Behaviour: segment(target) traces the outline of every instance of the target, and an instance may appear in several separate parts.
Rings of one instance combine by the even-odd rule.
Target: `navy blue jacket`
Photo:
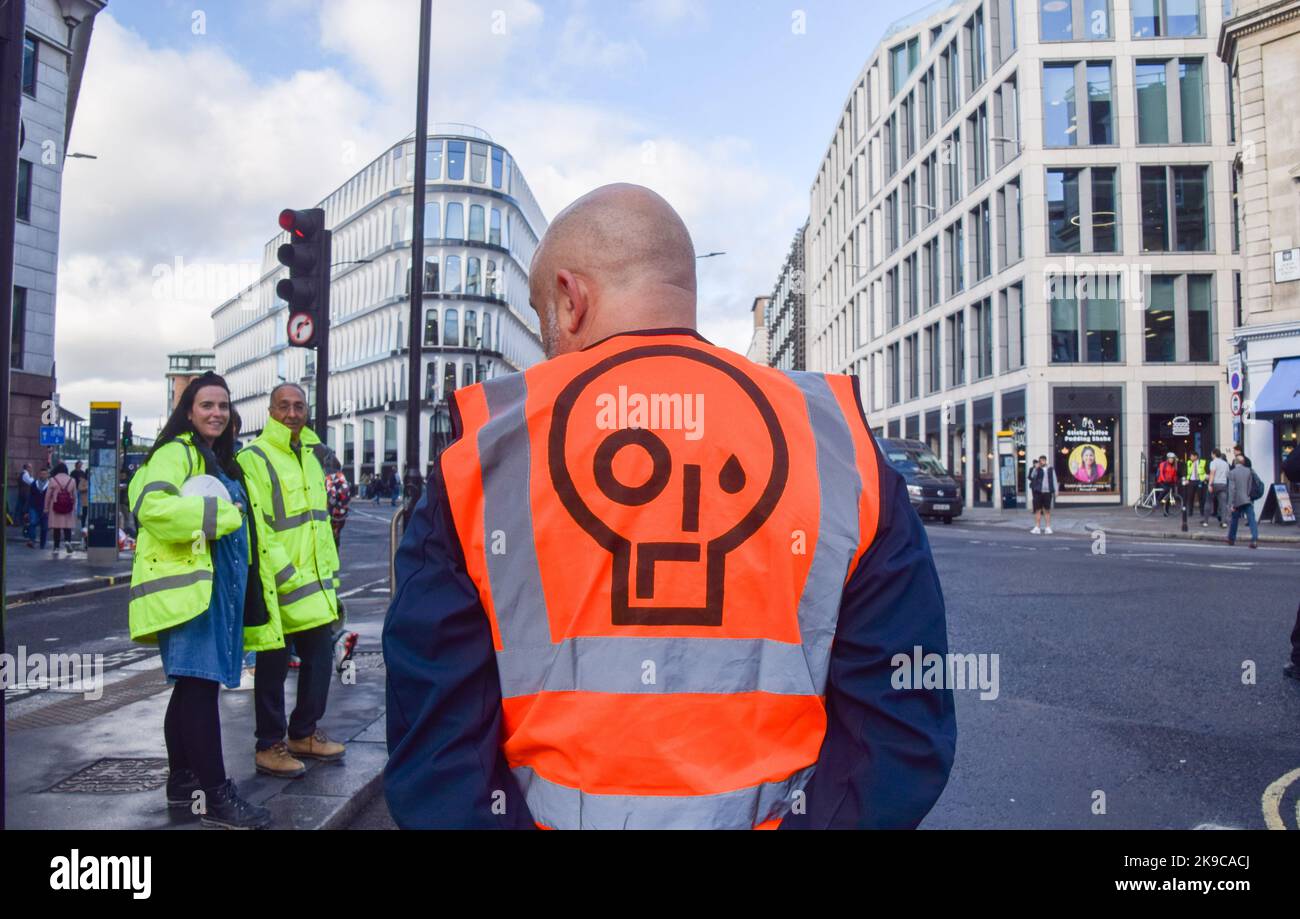
[[[813,777],[806,789],[806,813],[787,815],[780,828],[915,828],[931,809],[947,782],[955,751],[956,730],[952,690],[892,688],[894,654],[947,653],[945,610],[940,585],[923,525],[911,507],[903,479],[882,460],[881,516],[876,538],[846,585],[831,658],[826,696],[828,728]],[[404,536],[396,558],[397,591],[384,625],[383,646],[387,671],[387,734],[390,757],[383,776],[387,804],[397,824],[404,828],[533,828],[532,816],[501,752],[502,715],[501,696],[488,618],[465,567],[440,472],[435,472]]]

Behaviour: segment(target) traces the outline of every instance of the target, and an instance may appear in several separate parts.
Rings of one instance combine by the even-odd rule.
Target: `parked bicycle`
[[[1160,506],[1164,505],[1168,511],[1181,515],[1183,500],[1176,490],[1165,486],[1155,485],[1134,504],[1134,510],[1139,517],[1148,517],[1156,511]]]

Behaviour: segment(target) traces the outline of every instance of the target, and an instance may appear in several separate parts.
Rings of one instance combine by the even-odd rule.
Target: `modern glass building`
[[[891,28],[853,85],[813,186],[807,247],[811,368],[858,374],[870,423],[880,434],[924,439],[962,483],[968,506],[1024,503],[1025,458],[1046,455],[1056,464],[1064,503],[1131,503],[1161,456],[1229,446],[1225,353],[1240,287],[1233,127],[1225,66],[1214,53],[1224,5],[1218,0],[960,0],[932,5]]]
[[[805,294],[805,240],[808,228],[807,222],[796,233],[773,291],[766,306],[765,324],[768,336],[767,362],[770,366],[784,370],[802,371],[807,369],[806,311]]]
[[[446,397],[457,388],[525,368],[543,359],[537,319],[528,302],[528,266],[547,223],[514,159],[484,131],[465,125],[432,126],[427,152],[423,332],[421,465],[426,469],[437,444],[445,443],[450,431]],[[392,147],[320,203],[333,234],[328,442],[356,482],[364,475],[405,468],[405,425],[415,143],[410,138]],[[265,244],[260,281],[214,310],[216,364],[231,386],[246,441],[266,424],[269,391],[286,379],[313,389],[316,352],[289,347],[286,338],[287,305],[276,297],[275,284],[286,274],[275,254],[288,235],[281,233]]]

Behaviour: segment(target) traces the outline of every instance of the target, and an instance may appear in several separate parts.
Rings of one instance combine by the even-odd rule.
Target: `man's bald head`
[[[535,254],[530,269],[530,298],[542,322],[543,342],[548,356],[574,351],[619,332],[662,327],[695,327],[696,259],[690,235],[679,215],[662,197],[645,187],[618,183],[596,189],[566,207],[550,225]]]

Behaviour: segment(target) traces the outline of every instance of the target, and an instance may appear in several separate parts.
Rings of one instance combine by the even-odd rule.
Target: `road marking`
[[[343,593],[336,595],[341,598],[346,598],[357,594],[386,582],[387,578],[385,577],[360,586]]]
[[[1287,773],[1268,786],[1262,797],[1262,806],[1265,822],[1268,829],[1277,830],[1283,830],[1287,829],[1281,816],[1280,809],[1281,802],[1288,788],[1300,778],[1300,767]],[[1297,804],[1297,823],[1300,827],[1300,804]]]
[[[55,637],[48,637],[44,639],[44,642],[54,642],[59,641],[59,638]]]

